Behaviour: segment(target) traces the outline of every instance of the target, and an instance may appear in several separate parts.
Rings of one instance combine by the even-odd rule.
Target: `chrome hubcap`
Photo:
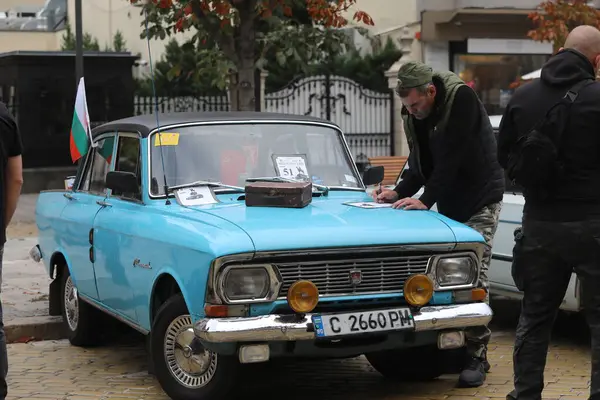
[[[70,276],[69,276],[65,284],[64,297],[64,302],[65,314],[68,325],[71,331],[75,331],[78,325],[79,309],[78,296],[77,289],[74,284]]]
[[[194,353],[191,346],[194,336],[192,321],[190,315],[182,315],[173,320],[167,329],[164,341],[164,351],[166,364],[171,374],[179,383],[188,388],[197,389],[207,385],[213,378],[217,368],[217,355],[209,350],[203,349],[198,353]]]

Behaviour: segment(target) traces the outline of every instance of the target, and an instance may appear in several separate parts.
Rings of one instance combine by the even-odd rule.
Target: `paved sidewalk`
[[[49,317],[48,312],[48,285],[50,280],[46,274],[43,264],[35,262],[29,258],[29,251],[37,242],[37,230],[35,224],[35,204],[37,200],[37,195],[27,194],[21,196],[16,212],[7,230],[7,241],[4,254],[2,276],[2,302],[8,342],[36,339],[47,339],[60,338],[60,317]]]
[[[495,330],[490,345],[489,357],[492,368],[486,383],[481,388],[465,389],[455,388],[457,375],[446,375],[432,382],[420,383],[400,383],[385,381],[363,357],[344,360],[311,361],[281,360],[275,362],[245,366],[240,381],[231,383],[243,389],[237,399],[259,398],[266,400],[270,399],[303,400],[307,398],[368,400],[445,399],[450,400],[503,399],[512,387],[512,355],[513,335],[507,330]],[[9,345],[9,399],[109,399],[168,400],[155,378],[146,374],[146,355],[139,336],[132,335],[113,344],[91,349],[84,349],[70,346],[67,341],[48,341]],[[572,339],[554,341],[549,353],[546,374],[547,385],[543,394],[544,399],[586,399],[589,392],[589,346],[580,346]]]

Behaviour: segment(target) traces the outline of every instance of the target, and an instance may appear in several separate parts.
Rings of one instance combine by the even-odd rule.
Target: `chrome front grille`
[[[408,255],[404,256],[397,256],[370,258],[340,259],[321,261],[281,262],[275,263],[284,281],[280,291],[280,297],[285,297],[290,286],[297,280],[310,280],[318,287],[320,295],[329,296],[374,293],[388,293],[402,291],[405,280],[412,274],[425,273],[430,255]],[[361,277],[360,283],[356,283],[357,274]],[[353,272],[355,279],[355,284],[352,283],[352,276]]]

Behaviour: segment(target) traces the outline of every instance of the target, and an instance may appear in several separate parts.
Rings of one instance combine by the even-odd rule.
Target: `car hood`
[[[399,210],[389,208],[365,209],[342,204],[347,201],[367,201],[371,199],[364,194],[347,198],[336,196],[313,198],[312,203],[303,208],[247,207],[243,201],[196,207],[188,207],[226,220],[236,225],[245,231],[254,243],[256,251],[379,245],[433,243],[480,242],[484,239],[475,231],[433,211]]]

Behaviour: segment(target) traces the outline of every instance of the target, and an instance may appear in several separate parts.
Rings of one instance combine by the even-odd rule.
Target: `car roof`
[[[139,132],[143,137],[147,137],[151,132],[159,127],[163,127],[182,124],[187,124],[219,122],[225,123],[229,122],[260,121],[302,122],[321,123],[325,123],[339,128],[336,124],[324,119],[310,116],[281,113],[253,112],[173,112],[171,113],[158,113],[158,125],[157,123],[157,114],[147,114],[125,118],[105,123],[96,127],[92,131],[92,136],[94,137],[103,133],[119,131]]]

